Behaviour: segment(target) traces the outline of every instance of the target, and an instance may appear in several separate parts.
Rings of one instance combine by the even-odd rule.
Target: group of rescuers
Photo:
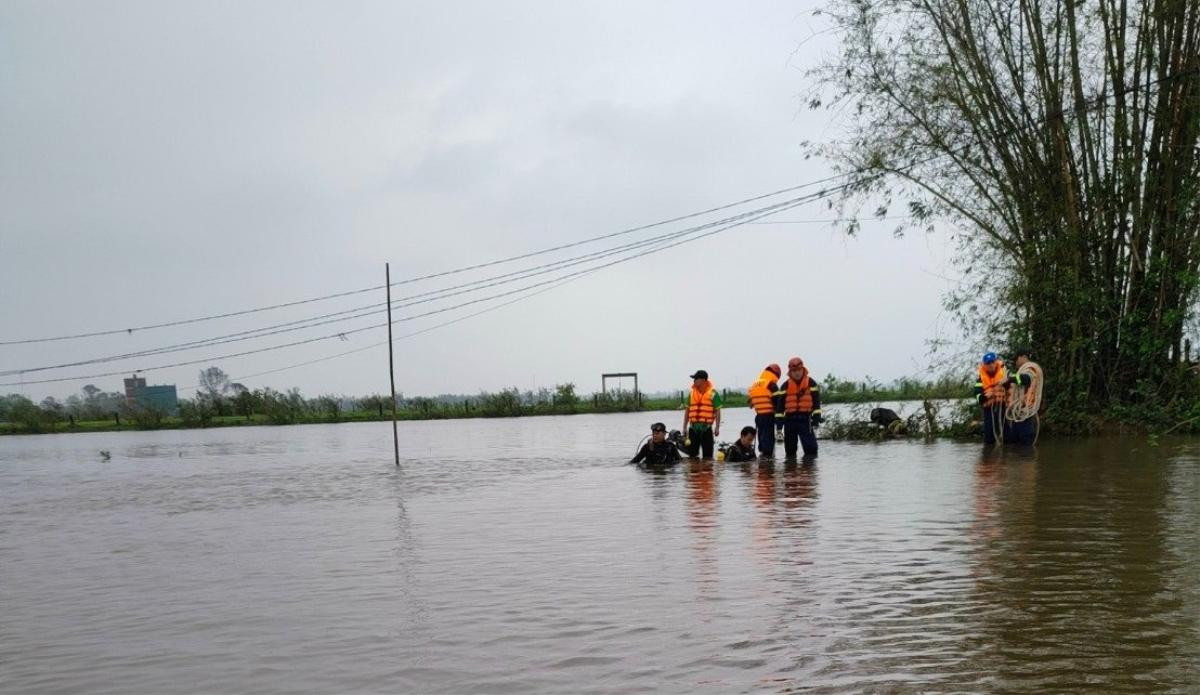
[[[777,384],[783,373],[778,363],[768,365],[749,389],[750,406],[755,412],[755,427],[743,427],[739,439],[725,450],[725,460],[731,462],[748,461],[756,459],[754,442],[757,435],[759,453],[767,459],[774,456],[777,433],[781,433],[786,455],[792,459],[801,448],[806,458],[817,457],[818,447],[815,431],[822,421],[819,384],[811,376],[800,357],[792,357],[788,363],[787,380],[783,386]],[[681,447],[691,457],[713,458],[716,438],[720,433],[722,403],[720,394],[710,380],[706,370],[701,369],[691,375],[693,382],[684,413],[682,431],[686,434]],[[666,427],[660,422],[651,426],[651,441],[644,445],[631,462],[638,463],[662,464],[680,459],[676,442],[668,441]]]
[[[783,387],[777,383],[782,375],[780,365],[768,364],[748,391],[750,406],[755,412],[755,426],[742,428],[739,439],[725,450],[725,460],[731,462],[750,461],[756,458],[754,443],[757,436],[758,453],[765,458],[773,458],[777,436],[781,433],[787,458],[795,457],[799,447],[808,460],[817,456],[818,446],[815,431],[822,422],[819,386],[798,356],[788,361],[787,379]],[[984,443],[991,445],[1001,439],[1006,443],[1033,444],[1037,438],[1038,421],[1036,417],[1015,421],[1005,417],[1015,387],[1030,393],[1035,379],[1041,379],[1041,368],[1030,361],[1030,350],[1021,348],[1015,351],[1016,372],[1010,374],[995,352],[983,354],[974,388],[975,397],[981,408]],[[701,369],[691,375],[693,382],[684,413],[682,430],[687,436],[682,442],[668,440],[666,425],[655,422],[651,428],[651,439],[639,451],[631,463],[663,464],[680,460],[679,447],[691,457],[713,458],[716,438],[720,432],[722,397],[710,380],[706,370]]]
[[[1017,348],[1014,352],[1016,372],[1008,372],[1002,359],[994,352],[985,353],[978,368],[978,373],[974,388],[975,397],[982,410],[982,424],[984,443],[988,445],[994,444],[999,440],[1012,444],[1032,445],[1036,442],[1040,421],[1035,413],[1040,404],[1040,392],[1043,375],[1041,367],[1031,360],[1031,351],[1026,348]],[[1025,411],[1019,419],[1011,417],[1013,405],[1026,405]],[[1014,402],[1024,397],[1025,403],[1019,404]]]

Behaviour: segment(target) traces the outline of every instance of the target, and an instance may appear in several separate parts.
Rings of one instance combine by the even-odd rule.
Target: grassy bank
[[[213,415],[206,418],[167,416],[148,423],[129,416],[92,420],[70,420],[42,423],[36,429],[22,423],[0,422],[0,435],[52,433],[103,432],[165,429],[196,429],[228,427],[277,425],[327,424],[349,422],[389,421],[392,413],[385,408],[377,408],[338,412],[316,412],[305,408],[245,415]],[[490,407],[466,401],[456,404],[445,404],[416,400],[414,405],[398,409],[396,417],[401,421],[589,414],[675,410],[683,409],[679,397],[636,400],[632,398],[620,399],[583,399],[578,402],[565,404],[550,402],[527,404],[513,402],[501,407]],[[853,399],[835,393],[825,400],[830,404],[906,400],[892,391],[864,393],[860,391],[853,394]],[[749,403],[744,393],[729,392],[723,395],[725,408],[747,408]]]

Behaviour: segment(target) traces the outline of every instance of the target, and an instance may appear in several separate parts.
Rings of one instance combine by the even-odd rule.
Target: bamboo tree
[[[1064,414],[1083,408],[1199,396],[1181,358],[1188,322],[1194,317],[1200,265],[1200,6],[1198,0],[1151,0],[1131,6],[1124,0],[834,0],[826,10],[842,39],[838,52],[816,69],[811,106],[851,112],[845,139],[811,148],[832,160],[853,181],[840,198],[841,217],[853,219],[866,200],[881,197],[886,203],[873,211],[882,218],[897,201],[905,203],[912,220],[897,227],[897,234],[943,223],[953,229],[967,283],[946,300],[970,334],[991,345],[1031,341],[1055,381],[1054,406]]]

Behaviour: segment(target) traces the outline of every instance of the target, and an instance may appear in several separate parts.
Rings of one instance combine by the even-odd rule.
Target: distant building
[[[139,388],[145,388],[147,384],[145,378],[141,378],[134,375],[133,377],[124,379],[125,393],[126,403],[130,405],[134,403],[136,397],[136,393]]]
[[[147,385],[146,380],[135,375],[133,377],[124,379],[126,402],[129,406],[136,405],[161,411],[169,415],[177,415],[179,410],[176,386],[172,384],[168,385]]]

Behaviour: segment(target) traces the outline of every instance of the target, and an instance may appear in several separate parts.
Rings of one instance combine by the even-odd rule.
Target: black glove
[[[818,413],[811,416],[811,421],[812,427],[815,428],[819,427],[823,421],[823,416]]]

